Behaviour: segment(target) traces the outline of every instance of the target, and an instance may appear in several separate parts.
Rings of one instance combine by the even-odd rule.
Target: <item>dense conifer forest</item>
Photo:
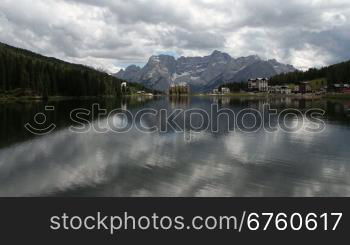
[[[326,67],[320,68],[321,69],[312,68],[306,71],[298,71],[286,74],[282,74],[275,76],[270,79],[270,84],[274,85],[277,84],[281,84],[296,83],[304,81],[308,81],[318,79],[322,79],[322,78],[327,80],[328,86],[337,83],[350,83],[350,61],[346,61],[348,62],[344,62]]]
[[[121,84],[123,81],[108,74],[83,65],[73,64],[59,60],[55,58],[46,57],[26,50],[0,43],[0,94],[11,94],[17,96],[39,96],[43,97],[56,96],[96,96],[121,95]],[[140,84],[128,84],[135,89],[145,89]]]

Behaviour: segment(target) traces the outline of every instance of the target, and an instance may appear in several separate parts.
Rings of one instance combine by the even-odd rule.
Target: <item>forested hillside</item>
[[[318,69],[313,68],[306,71],[299,71],[283,74],[277,75],[271,78],[270,82],[273,86],[273,84],[280,84],[297,83],[302,81],[306,81],[318,79],[322,78],[326,79],[329,85],[337,83],[343,83],[350,82],[350,61],[346,61],[348,62],[344,62],[326,67]]]
[[[23,49],[15,48],[0,42],[0,95],[9,91],[22,91],[17,95],[33,95],[45,97],[52,96],[92,96],[121,95],[121,80],[105,73],[86,66],[73,64],[56,59],[43,56]]]

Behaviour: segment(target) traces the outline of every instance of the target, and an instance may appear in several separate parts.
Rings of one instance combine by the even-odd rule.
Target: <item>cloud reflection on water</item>
[[[334,123],[328,123],[326,131],[321,134],[309,134],[302,131],[295,133],[287,133],[280,131],[269,133],[262,131],[252,134],[245,134],[241,132],[234,132],[223,134],[212,134],[208,132],[201,132],[193,136],[193,141],[185,142],[182,133],[157,134],[159,133],[146,134],[133,130],[125,134],[106,133],[102,134],[91,132],[84,134],[73,134],[66,128],[53,134],[13,145],[0,150],[0,196],[156,196],[350,196],[350,171],[348,146],[350,138],[350,129]],[[204,102],[200,106],[207,106]]]

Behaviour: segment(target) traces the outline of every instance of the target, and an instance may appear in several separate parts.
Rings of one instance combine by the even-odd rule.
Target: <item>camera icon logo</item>
[[[44,136],[42,135],[47,135],[51,133],[56,129],[56,125],[52,123],[46,126],[47,122],[47,117],[45,113],[41,112],[39,112],[33,117],[35,126],[29,123],[26,123],[24,126],[26,130],[35,135]],[[45,111],[49,111],[48,112],[56,110],[54,106],[45,106]]]

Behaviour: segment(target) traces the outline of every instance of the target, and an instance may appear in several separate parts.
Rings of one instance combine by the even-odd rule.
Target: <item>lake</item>
[[[136,196],[149,197],[176,196],[187,197],[234,197],[249,196],[257,197],[276,196],[299,197],[330,196],[350,196],[350,101],[307,100],[290,98],[188,97],[173,98],[163,97],[153,98],[137,98],[86,100],[72,100],[45,102],[5,103],[0,106],[0,196],[45,196],[132,197]],[[301,118],[307,126],[311,124],[318,125],[307,116],[307,111],[312,108],[325,110],[325,114],[317,117],[323,121],[323,129],[312,133],[303,126],[287,131],[278,126],[280,118],[272,117],[270,121],[275,130],[266,130],[256,125],[267,122],[266,118],[254,119],[254,113],[263,112],[266,105],[280,113],[289,107],[301,112],[300,117],[288,115],[284,118],[285,128],[294,126]],[[114,116],[109,120],[106,114],[96,119],[92,112],[97,110],[95,104],[109,112],[121,108],[128,111],[134,118],[140,110],[148,109],[144,116],[133,122],[134,126],[123,132],[106,131],[102,133],[92,129],[94,124],[103,127],[111,120],[121,127],[127,125],[127,118],[119,114]],[[46,118],[45,125],[53,123],[56,127],[50,134],[34,135],[23,126],[27,123],[35,124],[35,114],[45,112]],[[92,128],[83,132],[73,132],[72,128],[83,129],[83,124],[71,120],[70,111],[80,108],[91,112],[84,121]],[[240,119],[218,114],[210,115],[209,120],[193,112],[212,112],[214,104],[220,110],[233,111],[237,116],[242,109],[249,113]],[[174,121],[179,123],[180,130],[171,127],[165,128],[166,119],[150,112],[166,112],[171,113],[176,110],[183,111]],[[186,112],[192,110],[193,117],[186,116]],[[245,126],[248,130],[241,130],[239,124]]]

